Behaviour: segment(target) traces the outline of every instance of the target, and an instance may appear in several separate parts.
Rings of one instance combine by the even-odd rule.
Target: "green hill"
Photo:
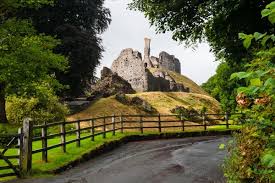
[[[130,98],[138,97],[150,104],[154,108],[155,108],[157,113],[166,114],[171,114],[170,110],[176,107],[176,106],[191,107],[195,109],[200,110],[204,106],[208,107],[208,112],[212,113],[216,113],[220,111],[219,102],[209,96],[200,94],[193,93],[177,92],[142,92],[144,93],[130,94],[125,95]],[[120,114],[148,114],[143,109],[134,105],[130,105],[124,104],[115,99],[115,95],[107,98],[102,98],[98,100],[93,103],[86,109],[78,113],[68,117],[69,120],[73,120],[80,119],[96,117],[105,115]]]

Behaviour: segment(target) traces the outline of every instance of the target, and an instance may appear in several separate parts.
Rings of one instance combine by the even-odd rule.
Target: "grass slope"
[[[141,111],[141,110],[134,106],[131,106],[125,105],[117,101],[114,96],[110,96],[112,97],[105,98],[101,98],[93,103],[86,109],[67,118],[69,120],[74,120],[91,118],[96,117],[107,116],[115,114],[117,115],[122,114],[145,114],[145,112]]]
[[[137,96],[141,98],[149,103],[156,109],[158,113],[165,114],[171,114],[170,110],[177,106],[192,107],[199,110],[205,105],[208,109],[208,113],[216,113],[220,111],[219,102],[209,96],[200,94],[193,93],[177,92],[143,92],[145,93],[130,94],[126,95],[131,98]],[[106,98],[102,98],[97,101],[93,103],[85,110],[73,115],[68,117],[68,120],[73,120],[82,119],[115,114],[117,115],[122,113],[125,114],[147,114],[143,110],[135,106],[122,104],[116,100],[114,96]]]
[[[149,103],[156,109],[157,109],[158,113],[165,114],[171,114],[170,110],[176,107],[177,106],[191,107],[197,110],[199,110],[204,106],[208,107],[208,112],[211,113],[217,113],[220,111],[219,102],[212,98],[212,97],[200,94],[193,93],[177,92],[144,92],[146,93],[141,93],[129,95],[126,96],[132,97],[137,96],[141,98]]]

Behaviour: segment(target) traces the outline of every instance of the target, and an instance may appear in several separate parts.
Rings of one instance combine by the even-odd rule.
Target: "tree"
[[[0,5],[1,13],[0,36],[0,111],[0,123],[7,123],[6,111],[5,110],[6,97],[11,94],[22,95],[29,95],[33,92],[32,87],[35,83],[47,82],[51,87],[56,87],[58,84],[55,79],[54,74],[51,70],[65,70],[67,62],[63,55],[54,54],[53,50],[60,42],[49,36],[41,34],[37,34],[30,21],[17,18],[7,18],[7,13],[10,17],[14,13],[19,6],[38,7],[44,4],[53,2],[48,0],[40,1],[26,0],[21,3],[17,1],[6,1],[2,1]]]
[[[235,97],[237,92],[237,88],[244,83],[240,81],[230,80],[231,74],[237,71],[242,71],[240,70],[244,67],[239,67],[236,63],[234,68],[232,65],[231,68],[227,62],[222,62],[218,67],[216,71],[216,74],[210,78],[207,82],[202,84],[202,88],[217,100],[220,101],[223,111],[235,111],[236,106]]]
[[[22,8],[18,15],[19,16],[32,19],[35,27],[39,32],[54,36],[61,40],[61,44],[55,49],[55,53],[63,54],[69,58],[69,69],[66,73],[60,72],[56,72],[56,76],[61,83],[70,87],[71,88],[67,91],[67,95],[74,96],[82,95],[86,89],[90,87],[91,82],[94,78],[96,68],[99,64],[102,56],[103,49],[101,45],[101,40],[97,35],[105,31],[111,21],[109,9],[103,7],[104,0],[84,0],[80,1],[76,0],[56,0],[54,6],[45,6],[35,11],[28,8]]]
[[[248,182],[267,183],[275,181],[275,126],[274,122],[275,102],[275,48],[275,35],[256,32],[253,34],[248,34],[240,33],[239,36],[243,41],[244,48],[251,48],[251,43],[257,44],[260,49],[255,51],[254,55],[252,60],[247,62],[248,63],[245,69],[241,72],[235,73],[231,75],[231,81],[236,79],[246,81],[237,89],[238,94],[236,98],[238,104],[238,108],[242,111],[246,119],[242,126],[240,133],[234,135],[234,140],[229,149],[229,156],[225,162],[224,167],[225,176],[229,182]],[[262,12],[262,17],[267,17],[271,24],[275,25],[275,0],[272,3],[268,4]]]

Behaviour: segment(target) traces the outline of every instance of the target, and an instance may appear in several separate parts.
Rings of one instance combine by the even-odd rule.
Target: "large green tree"
[[[266,21],[262,21],[260,13],[261,9],[265,7],[272,0],[262,1],[238,0],[188,0],[184,1],[180,0],[132,0],[130,7],[136,10],[142,11],[145,15],[156,28],[158,32],[172,31],[174,40],[182,41],[189,45],[195,44],[202,41],[206,41],[211,45],[211,51],[215,52],[216,58],[227,62],[229,70],[228,70],[226,75],[224,74],[216,77],[226,80],[229,80],[229,75],[242,69],[246,63],[245,60],[250,59],[252,56],[253,49],[247,51],[239,40],[238,35],[239,32],[265,32],[269,33],[274,32],[274,27]],[[218,88],[220,92],[227,90],[227,94],[218,94],[224,97],[223,101],[228,101],[233,94],[235,93],[233,89],[239,83],[229,82],[224,84],[220,82],[215,82],[215,88]],[[236,105],[233,100],[232,106],[228,106],[232,108]],[[217,71],[217,75],[222,72]],[[257,45],[253,48],[256,49]]]
[[[238,94],[236,98],[238,104],[238,108],[241,110],[245,120],[242,125],[242,128],[238,134],[234,134],[233,143],[228,144],[230,145],[228,157],[224,165],[224,171],[228,182],[240,183],[247,182],[266,183],[275,182],[275,125],[274,121],[275,105],[275,35],[257,32],[248,34],[240,33],[239,36],[243,41],[245,47],[248,48],[255,43],[260,49],[255,52],[252,60],[247,62],[248,63],[243,71],[231,75],[231,80],[237,79],[246,81],[238,89]],[[273,1],[261,12],[262,16],[267,18],[270,21],[271,25],[275,25],[275,1]]]
[[[83,1],[75,0],[56,0],[54,6],[49,5],[41,8],[35,11],[32,9],[24,8],[17,14],[22,17],[31,18],[35,27],[39,32],[54,36],[61,40],[61,44],[55,49],[55,52],[67,56],[69,60],[69,68],[66,73],[56,72],[57,78],[61,83],[70,87],[66,94],[72,96],[77,96],[82,95],[87,88],[89,88],[92,81],[95,75],[95,68],[99,65],[103,50],[100,37],[98,35],[105,31],[111,21],[110,16],[110,11],[103,6],[104,0],[81,0]]]
[[[21,19],[19,17],[7,18],[15,15],[17,8],[22,7],[27,7],[38,8],[45,4],[52,3],[52,1],[31,0],[17,1],[3,0],[0,4],[0,16],[1,14],[0,25],[0,123],[7,123],[6,110],[5,112],[6,96],[13,94],[25,96],[32,93],[32,90],[35,83],[47,82],[51,88],[58,85],[54,76],[53,70],[65,70],[67,62],[63,55],[53,54],[53,50],[60,42],[51,37],[41,34],[37,34],[30,21]]]
[[[236,68],[231,66],[226,62],[222,62],[218,67],[216,71],[216,74],[210,78],[209,79],[206,83],[202,84],[202,88],[221,103],[221,106],[224,111],[234,111],[236,107],[235,97],[237,92],[236,89],[243,82],[237,82],[233,80],[229,80],[231,74],[237,71],[240,71],[240,66],[239,68],[236,63]]]

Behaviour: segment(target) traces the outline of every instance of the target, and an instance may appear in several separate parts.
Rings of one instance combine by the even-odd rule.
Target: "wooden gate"
[[[21,132],[20,134],[16,134],[10,135],[0,136],[0,138],[5,139],[3,138],[8,139],[9,142],[3,147],[1,148],[0,146],[0,178],[4,177],[13,176],[21,177],[20,168],[20,147],[22,143],[22,137]]]

